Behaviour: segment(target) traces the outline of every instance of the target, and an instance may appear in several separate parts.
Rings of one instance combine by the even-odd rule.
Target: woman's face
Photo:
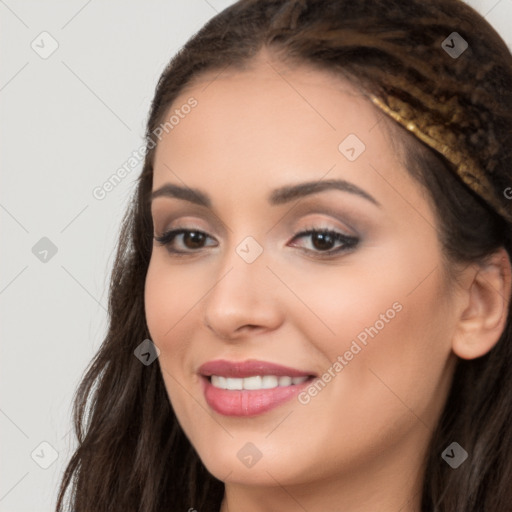
[[[419,185],[411,178],[401,164],[377,109],[345,82],[318,71],[294,68],[258,61],[253,70],[205,77],[177,99],[166,117],[177,115],[156,148],[153,188],[152,212],[155,236],[176,228],[192,231],[169,238],[167,246],[154,242],[145,288],[146,315],[151,337],[161,352],[158,360],[170,401],[181,426],[211,474],[224,481],[274,486],[299,484],[340,477],[353,481],[377,472],[384,478],[395,479],[398,473],[416,481],[428,440],[445,400],[452,373],[451,337],[455,323],[455,307],[442,263],[434,213]],[[192,200],[191,188],[208,198],[203,205]],[[161,192],[168,184],[182,191],[178,194]],[[335,234],[304,234],[310,228]],[[320,185],[313,194],[307,183]]]

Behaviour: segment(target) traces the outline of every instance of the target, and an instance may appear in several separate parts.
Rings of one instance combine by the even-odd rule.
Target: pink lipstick
[[[204,395],[208,404],[214,411],[227,416],[254,416],[269,411],[291,399],[307,386],[315,376],[313,373],[268,362],[255,360],[239,361],[215,360],[202,364],[198,371],[202,378]]]

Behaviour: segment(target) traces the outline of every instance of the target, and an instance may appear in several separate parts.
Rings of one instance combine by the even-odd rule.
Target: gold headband
[[[391,96],[387,97],[387,104],[381,99],[370,93],[370,100],[384,112],[411,132],[419,139],[440,153],[455,165],[457,174],[468,187],[481,197],[498,213],[512,222],[512,215],[497,198],[493,188],[480,166],[466,155],[454,150],[456,146],[454,134],[441,125],[428,122],[428,118],[420,119],[414,119],[414,112],[411,106],[398,98]],[[446,142],[451,143],[449,146]]]

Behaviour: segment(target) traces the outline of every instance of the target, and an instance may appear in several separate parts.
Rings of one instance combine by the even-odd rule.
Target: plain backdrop
[[[105,336],[108,283],[120,222],[143,164],[139,164],[101,200],[92,195],[141,146],[150,103],[158,77],[171,57],[206,21],[234,1],[230,0],[112,0],[108,2],[97,0],[0,0],[0,125],[1,151],[0,222],[1,252],[0,281],[1,334],[0,375],[0,512],[52,511],[55,507],[58,483],[75,446],[70,404],[83,373]],[[512,0],[468,0],[497,30],[511,49],[512,45]],[[457,32],[457,19],[453,20],[453,30]]]

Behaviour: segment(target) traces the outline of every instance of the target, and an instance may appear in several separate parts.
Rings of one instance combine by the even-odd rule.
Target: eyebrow
[[[357,186],[344,180],[338,179],[334,180],[316,181],[306,182],[298,184],[284,186],[273,191],[268,197],[268,201],[272,206],[281,205],[306,196],[328,190],[339,190],[357,195],[380,207],[381,205],[375,198],[365,191]],[[196,188],[184,187],[169,183],[164,185],[151,193],[151,201],[159,197],[165,197],[182,199],[206,207],[211,208],[212,202],[209,196],[204,192]]]

